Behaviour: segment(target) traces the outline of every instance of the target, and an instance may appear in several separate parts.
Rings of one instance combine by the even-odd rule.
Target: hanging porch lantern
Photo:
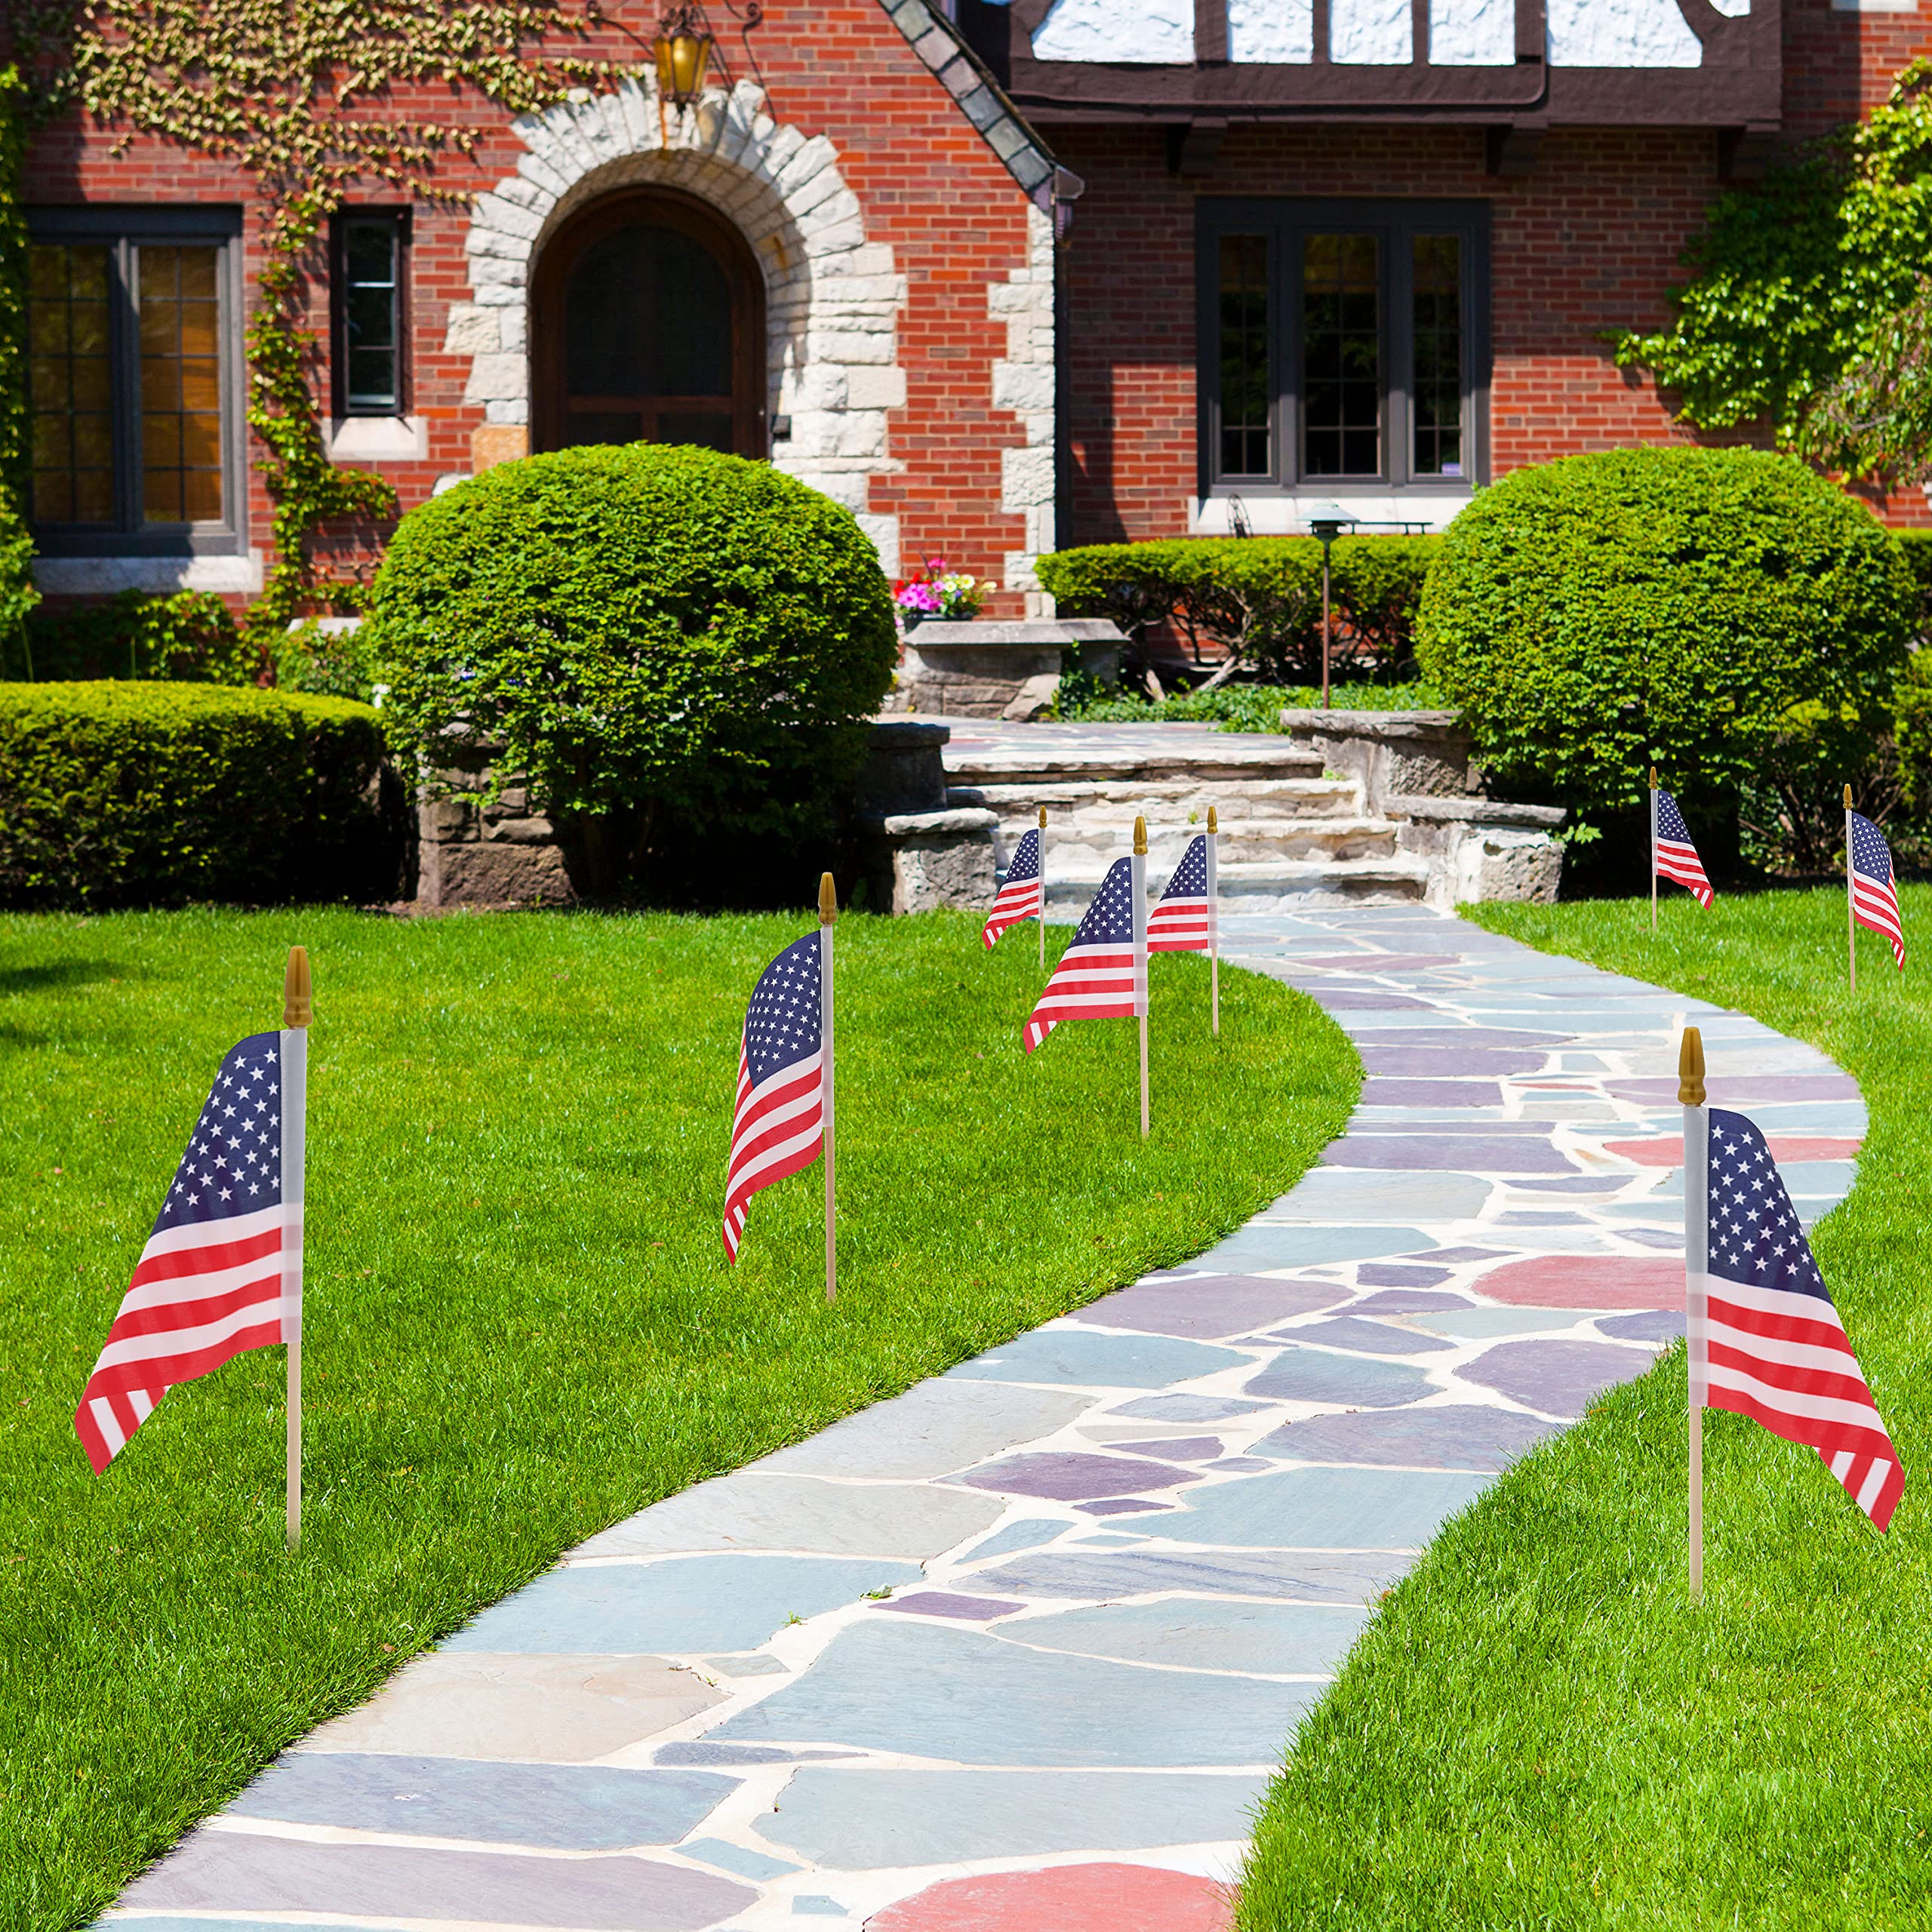
[[[692,106],[702,95],[716,42],[700,6],[685,5],[674,8],[662,21],[654,46],[660,102],[681,109]]]

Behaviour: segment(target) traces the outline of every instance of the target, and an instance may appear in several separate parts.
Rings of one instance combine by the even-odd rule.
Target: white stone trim
[[[989,313],[1008,326],[1007,355],[992,365],[992,407],[1017,415],[1026,432],[1024,445],[1001,452],[1001,509],[1024,518],[1023,549],[1004,558],[1005,586],[1024,593],[1028,617],[1052,617],[1055,606],[1035,574],[1038,555],[1055,547],[1055,251],[1052,217],[1036,205],[1029,205],[1027,266],[987,288]]]
[[[855,512],[891,575],[899,569],[898,519],[869,511],[870,481],[903,469],[888,454],[889,412],[905,405],[906,377],[898,364],[897,321],[907,293],[890,246],[867,242],[863,208],[844,180],[833,143],[771,119],[761,90],[749,82],[707,94],[694,109],[660,113],[654,77],[645,72],[598,97],[580,88],[544,112],[518,116],[512,128],[528,151],[515,174],[476,197],[466,245],[473,300],[450,308],[445,352],[470,358],[463,398],[494,425],[528,423],[530,389],[527,318],[530,271],[544,240],[579,206],[612,188],[643,184],[680,188],[708,202],[743,233],[765,279],[770,412],[791,417],[791,437],[774,444],[774,465],[829,494]]]
[[[260,592],[265,580],[261,552],[251,549],[244,555],[184,557],[36,557],[32,562],[33,579],[40,592],[50,595],[111,595],[129,589],[155,595],[186,590],[253,594]]]

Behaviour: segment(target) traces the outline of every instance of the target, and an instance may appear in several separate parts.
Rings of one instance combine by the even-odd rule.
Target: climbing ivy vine
[[[325,571],[315,556],[318,533],[331,520],[392,514],[394,492],[378,474],[334,466],[325,454],[316,389],[318,342],[303,321],[329,220],[355,184],[372,180],[429,201],[454,205],[466,197],[437,179],[439,165],[471,154],[485,130],[465,118],[466,95],[518,112],[541,107],[618,70],[577,48],[548,55],[536,50],[547,37],[580,40],[598,18],[595,1],[571,14],[565,0],[6,0],[9,30],[37,125],[74,106],[121,137],[156,137],[246,171],[260,196],[264,252],[245,334],[248,423],[265,451],[259,465],[275,509],[271,568],[249,623],[267,635],[308,612],[355,608],[362,586]],[[20,371],[9,369],[7,310],[0,306],[0,383],[20,395]],[[0,395],[0,460],[4,460],[9,404]],[[0,251],[6,247],[5,212],[0,209]],[[8,280],[0,260],[0,304]]]
[[[1853,478],[1893,485],[1932,475],[1932,65],[1921,60],[1902,73],[1888,100],[1871,115],[1773,171],[1761,185],[1725,195],[1687,257],[1695,278],[1675,294],[1678,315],[1666,330],[1623,335],[1616,352],[1620,365],[1644,367],[1678,397],[1681,417],[1709,430],[1767,421],[1778,446]]]

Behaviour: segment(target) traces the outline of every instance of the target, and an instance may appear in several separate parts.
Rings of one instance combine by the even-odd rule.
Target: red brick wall
[[[1024,548],[1023,519],[999,509],[1001,451],[1025,440],[1017,418],[992,408],[992,364],[1006,352],[1005,325],[988,316],[986,288],[1026,265],[1026,198],[1010,174],[874,0],[768,0],[764,24],[753,38],[774,118],[834,142],[845,182],[863,204],[869,242],[890,244],[909,293],[899,322],[898,361],[908,375],[909,404],[892,416],[889,453],[903,472],[874,482],[872,509],[900,515],[906,558],[943,552],[953,568],[1002,577],[1005,554]],[[427,460],[378,463],[408,507],[426,498],[438,475],[471,470],[471,435],[485,412],[462,401],[469,361],[441,354],[449,304],[472,300],[463,249],[467,212],[415,204],[412,266],[414,410],[427,421]],[[155,140],[137,139],[122,155],[111,152],[118,131],[68,123],[42,134],[29,156],[25,190],[29,204],[251,202],[249,183],[238,171]],[[454,159],[440,171],[441,184],[466,195],[512,173],[524,152],[502,110],[473,99],[460,112],[487,131],[472,162]],[[607,23],[586,45],[592,55],[629,63],[645,57],[663,8],[641,0],[606,0]],[[458,112],[448,89],[398,90],[394,111],[448,123]],[[251,469],[250,541],[265,546],[270,507]],[[251,208],[244,242],[250,288],[261,257],[260,220]],[[395,205],[399,197],[374,180],[351,193],[351,205]],[[368,560],[365,534],[344,531],[334,546],[346,561]],[[326,288],[314,285],[312,323],[326,336]],[[727,39],[725,57],[743,70],[742,42]],[[1019,614],[1020,598],[998,599],[1001,614]],[[328,395],[325,352],[320,394]]]

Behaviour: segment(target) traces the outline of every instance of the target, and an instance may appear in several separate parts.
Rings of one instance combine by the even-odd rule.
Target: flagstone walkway
[[[128,1891],[108,1923],[162,1932],[270,1926],[757,1932],[819,1919],[888,1932],[1216,1932],[1267,1774],[1386,1589],[1510,1459],[1577,1417],[1600,1388],[1641,1373],[1682,1322],[1674,1041],[1687,1016],[1704,1028],[1714,1097],[1754,1114],[1807,1220],[1844,1194],[1866,1118],[1854,1083],[1821,1056],[1745,1018],[1495,937],[1420,908],[1227,920],[1229,956],[1308,989],[1357,1041],[1368,1075],[1349,1130],[1292,1192],[1211,1252],[1029,1334],[763,1462],[640,1512],[410,1666],[368,1706],[315,1733]]]

